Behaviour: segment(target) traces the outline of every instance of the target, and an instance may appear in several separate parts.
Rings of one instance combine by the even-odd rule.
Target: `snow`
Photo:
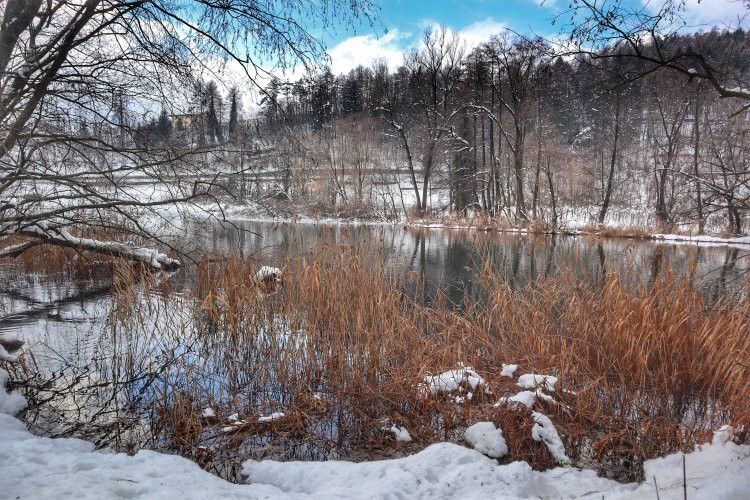
[[[510,397],[501,397],[498,402],[494,405],[495,407],[506,404],[517,403],[532,408],[537,399],[542,399],[545,401],[555,404],[557,403],[555,399],[548,395],[543,393],[540,388],[534,391],[522,391]]]
[[[202,417],[205,418],[212,418],[216,417],[215,411],[212,408],[208,407],[202,410]]]
[[[4,346],[0,343],[0,361],[14,362],[17,361],[18,353],[19,352],[13,353],[9,353]]]
[[[420,387],[420,394],[425,395],[437,395],[443,393],[448,393],[456,391],[460,389],[462,384],[466,383],[470,386],[472,390],[476,390],[478,386],[486,384],[484,380],[471,366],[461,366],[459,369],[446,371],[438,375],[424,377],[424,383]],[[485,391],[489,390],[485,385]]]
[[[503,376],[512,378],[513,377],[516,370],[517,370],[518,366],[517,364],[506,364],[502,363],[502,369],[500,375]]]
[[[411,442],[412,439],[408,431],[405,427],[400,427],[393,425],[389,430],[394,434],[396,441],[403,442]]]
[[[39,237],[45,240],[78,248],[128,257],[134,260],[148,264],[156,269],[174,269],[181,266],[180,261],[171,258],[165,254],[153,249],[131,246],[123,243],[111,241],[102,241],[89,238],[82,238],[71,235],[65,228],[57,227],[51,227],[48,223],[40,222],[35,225],[24,229],[21,233]]]
[[[530,408],[534,405],[537,396],[537,392],[531,391],[522,391],[513,396],[509,397],[501,397],[499,401],[494,406],[498,406],[502,404],[513,403],[517,403],[521,404]]]
[[[568,462],[570,461],[565,452],[565,448],[553,423],[548,417],[538,412],[532,412],[532,416],[535,422],[532,431],[532,439],[544,442],[554,459],[559,462]]]
[[[15,415],[25,409],[27,404],[25,399],[18,391],[14,391],[9,394],[5,389],[8,379],[8,373],[4,370],[0,369],[0,414]]]
[[[260,280],[269,279],[274,279],[278,280],[283,272],[279,268],[268,266],[262,266],[256,274],[256,279]]]
[[[524,374],[519,377],[518,382],[518,386],[525,389],[533,389],[539,386],[543,386],[548,391],[555,391],[555,386],[558,380],[557,377],[548,375],[530,374]]]
[[[675,234],[668,234],[656,233],[651,235],[653,239],[657,240],[688,244],[693,244],[705,246],[737,246],[741,248],[746,248],[750,243],[750,236],[727,238],[704,235],[696,235],[692,236]]]
[[[0,361],[16,362],[21,353],[24,342],[14,334],[7,332],[0,332]]]
[[[259,417],[258,422],[261,423],[273,422],[273,421],[281,419],[285,416],[285,412],[274,412],[269,415]]]
[[[91,499],[108,498],[191,499],[224,498],[257,499],[471,498],[475,499],[564,498],[621,499],[656,498],[655,481],[661,499],[683,499],[682,452],[645,462],[646,482],[642,484],[622,484],[596,476],[594,471],[567,467],[535,472],[526,462],[515,462],[503,465],[475,450],[449,443],[435,443],[418,453],[398,459],[355,463],[343,461],[307,462],[247,461],[242,465],[246,484],[232,484],[209,473],[185,458],[143,450],[132,456],[107,450],[96,450],[93,444],[78,439],[38,437],[30,433],[21,421],[4,412],[16,412],[16,408],[1,407],[0,414],[0,490],[2,498],[70,498]],[[733,444],[726,429],[719,429],[712,444],[703,445],[685,456],[687,489],[689,498],[732,499],[750,497],[750,446]],[[548,439],[552,429],[539,414],[534,414],[540,425],[540,439]],[[23,402],[23,397],[10,395],[0,385],[0,402]],[[6,383],[7,373],[0,370],[0,383]]]
[[[464,440],[476,450],[483,454],[493,458],[500,458],[506,455],[508,451],[507,445],[501,430],[497,428],[492,422],[478,422],[467,428],[464,434]]]

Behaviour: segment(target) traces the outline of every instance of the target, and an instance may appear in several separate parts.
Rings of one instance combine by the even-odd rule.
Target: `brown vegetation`
[[[260,294],[254,281],[255,265],[234,257],[202,266],[195,294],[197,333],[221,353],[225,400],[213,402],[221,422],[234,412],[248,418],[279,410],[295,416],[293,429],[283,422],[272,426],[249,425],[237,432],[244,435],[263,433],[279,438],[322,443],[343,453],[368,450],[382,457],[380,450],[397,446],[405,450],[446,439],[460,442],[463,428],[479,420],[492,420],[505,432],[511,450],[506,460],[524,460],[541,469],[555,464],[545,447],[529,438],[533,419],[525,407],[510,406],[492,407],[499,397],[520,392],[513,379],[500,376],[502,363],[519,363],[519,372],[559,375],[555,404],[537,401],[535,409],[551,417],[561,434],[570,457],[583,464],[591,464],[619,479],[639,479],[643,460],[708,441],[713,429],[744,416],[750,397],[750,303],[725,301],[708,306],[690,283],[673,275],[633,290],[614,276],[601,287],[568,279],[544,279],[519,290],[510,289],[490,267],[482,273],[483,300],[463,303],[461,312],[450,309],[441,297],[429,308],[403,294],[405,278],[390,276],[379,261],[333,245],[307,257],[286,261],[284,284],[274,295]],[[418,389],[425,377],[459,367],[461,362],[472,366],[483,376],[492,391],[456,405],[452,395],[423,396]],[[409,445],[397,444],[384,422],[406,427],[415,441]],[[199,445],[206,435],[185,432]],[[234,449],[245,439],[233,437],[229,442]],[[181,412],[177,401],[163,411]],[[206,396],[199,391],[191,396],[195,402]],[[192,383],[181,385],[199,387],[197,372]]]

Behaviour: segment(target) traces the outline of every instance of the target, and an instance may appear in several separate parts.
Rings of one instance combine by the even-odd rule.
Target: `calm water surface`
[[[416,273],[423,279],[411,280],[410,291],[430,300],[439,289],[456,305],[466,296],[477,297],[476,276],[488,261],[509,285],[519,287],[541,277],[572,274],[575,278],[600,283],[609,273],[618,273],[631,283],[649,282],[669,269],[694,280],[708,302],[741,292],[746,282],[750,263],[750,249],[722,246],[703,246],[622,239],[599,239],[584,237],[503,234],[464,230],[451,230],[372,225],[285,224],[262,222],[238,222],[231,226],[216,223],[207,227],[191,228],[180,248],[235,253],[257,260],[259,264],[278,265],[291,256],[309,256],[322,247],[356,247],[383,262],[389,271],[399,274]],[[106,279],[72,282],[52,276],[21,272],[6,262],[0,268],[0,330],[32,342],[43,332],[63,334],[73,328],[80,331],[104,326],[110,302],[110,284]],[[174,275],[171,279],[190,287],[195,275],[189,268]]]

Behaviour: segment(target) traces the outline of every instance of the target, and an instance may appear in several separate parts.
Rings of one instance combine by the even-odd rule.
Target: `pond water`
[[[482,231],[407,227],[384,225],[344,225],[271,223],[267,222],[236,222],[230,225],[217,223],[186,229],[178,248],[226,253],[235,252],[265,265],[276,265],[291,256],[306,256],[322,246],[353,246],[381,260],[396,274],[417,273],[421,279],[413,281],[411,293],[420,293],[428,302],[439,289],[452,303],[459,304],[466,294],[476,299],[475,277],[489,261],[512,287],[520,287],[541,277],[571,274],[578,279],[599,282],[610,273],[617,273],[633,283],[649,282],[669,269],[694,280],[708,303],[743,290],[750,264],[750,248],[670,243],[618,238],[608,239],[547,235],[521,235],[513,233],[487,233]],[[74,325],[77,330],[95,328],[106,316],[110,294],[110,282],[105,278],[72,282],[61,277],[21,272],[7,261],[0,266],[0,331],[33,342],[41,331],[57,330],[61,325]],[[169,279],[189,287],[194,277],[189,267]]]
[[[750,264],[750,249],[717,246],[709,247],[623,239],[597,239],[586,237],[523,235],[379,225],[342,225],[239,222],[232,225],[187,226],[180,242],[180,248],[222,253],[234,252],[257,261],[259,265],[278,265],[291,256],[309,256],[323,245],[335,250],[354,246],[381,262],[393,273],[419,277],[406,281],[407,293],[429,304],[439,291],[459,310],[464,297],[479,298],[476,275],[488,261],[511,287],[520,287],[541,277],[572,277],[599,284],[609,273],[619,273],[631,284],[647,283],[670,269],[694,281],[708,303],[744,292]],[[0,268],[0,332],[23,340],[33,354],[35,382],[44,385],[26,418],[36,432],[52,435],[76,435],[119,448],[157,447],[154,435],[143,423],[143,412],[154,414],[148,404],[159,395],[157,385],[166,379],[177,384],[193,364],[215,375],[227,364],[240,362],[232,352],[206,356],[215,346],[188,344],[180,329],[190,322],[180,316],[179,299],[169,301],[170,312],[159,311],[168,303],[152,297],[150,311],[157,310],[156,320],[141,318],[131,338],[115,336],[110,279],[101,277],[73,282],[60,276],[23,272],[6,262]],[[188,267],[168,278],[179,286],[191,287],[196,279],[194,268]],[[286,453],[285,457],[317,458],[330,456],[308,446],[304,449]],[[136,438],[125,439],[120,431],[124,414],[129,420],[128,429],[138,429]],[[219,397],[213,381],[201,380],[209,397]],[[262,447],[267,443],[261,438],[251,446]]]

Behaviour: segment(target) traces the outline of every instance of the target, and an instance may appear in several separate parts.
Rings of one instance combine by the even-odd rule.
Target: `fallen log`
[[[71,235],[65,228],[54,228],[33,226],[20,231],[15,234],[35,238],[31,241],[11,246],[0,250],[0,257],[17,257],[30,248],[42,244],[49,244],[104,254],[112,256],[126,258],[132,261],[145,264],[155,269],[169,271],[177,269],[182,265],[180,261],[172,258],[157,250],[143,247],[139,247],[112,241],[103,241],[90,238],[82,238]]]

